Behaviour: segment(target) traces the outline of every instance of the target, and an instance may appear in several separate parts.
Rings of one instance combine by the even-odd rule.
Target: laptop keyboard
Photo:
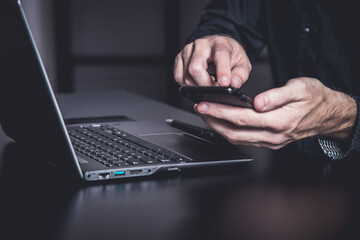
[[[108,167],[124,167],[132,165],[140,165],[178,163],[184,163],[192,160],[169,150],[148,142],[133,135],[107,125],[94,125],[92,126],[84,126],[72,127],[68,130],[70,138],[76,152],[86,156]]]

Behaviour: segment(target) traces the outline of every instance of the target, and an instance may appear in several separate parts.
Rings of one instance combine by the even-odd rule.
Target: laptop
[[[146,177],[162,171],[181,171],[182,169],[237,164],[251,161],[252,157],[243,154],[229,145],[220,145],[173,128],[164,123],[147,121],[95,121],[73,122],[67,125],[62,116],[25,16],[20,1],[12,0],[3,0],[0,7],[0,50],[1,108],[1,125],[6,134],[20,144],[32,150],[55,166],[85,181],[94,181],[135,177]]]

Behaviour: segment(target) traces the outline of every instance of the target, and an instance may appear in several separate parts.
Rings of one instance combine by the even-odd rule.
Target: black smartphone
[[[229,87],[197,87],[183,86],[179,88],[180,94],[185,97],[191,100],[195,103],[198,103],[203,101],[219,103],[229,105],[247,108],[253,108],[253,100],[238,89],[233,88]]]

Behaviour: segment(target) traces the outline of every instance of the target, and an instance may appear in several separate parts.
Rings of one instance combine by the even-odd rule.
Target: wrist
[[[357,105],[355,99],[346,94],[336,91],[329,89],[331,92],[327,96],[325,115],[325,118],[319,134],[319,137],[341,142],[345,142],[349,141],[352,137],[354,129],[356,124],[357,114]]]

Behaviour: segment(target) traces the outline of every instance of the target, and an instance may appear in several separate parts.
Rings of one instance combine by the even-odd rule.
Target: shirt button
[[[306,27],[303,29],[304,33],[309,33],[311,29],[309,28],[311,27]]]

